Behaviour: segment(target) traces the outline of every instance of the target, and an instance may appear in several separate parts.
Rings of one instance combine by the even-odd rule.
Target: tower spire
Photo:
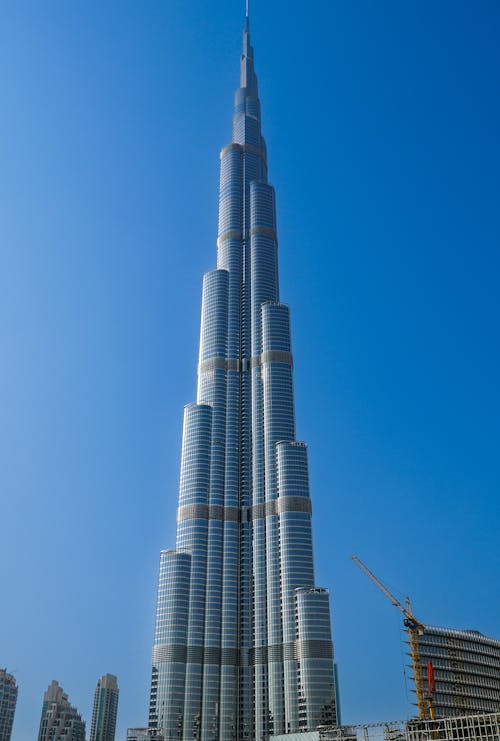
[[[249,7],[249,0],[245,0],[245,4],[246,12],[244,29],[243,34],[243,46],[241,59],[240,76],[240,87],[249,89],[256,94],[257,85],[257,81],[254,70],[253,63],[253,50],[250,41]]]

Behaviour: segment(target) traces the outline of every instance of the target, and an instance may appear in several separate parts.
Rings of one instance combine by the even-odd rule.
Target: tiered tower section
[[[232,142],[221,151],[217,268],[204,276],[203,287],[197,402],[185,407],[176,549],[161,554],[149,727],[164,739],[243,740],[315,728],[319,723],[336,723],[333,659],[328,592],[315,587],[307,454],[306,444],[296,441],[289,309],[279,299],[275,194],[267,179],[267,154],[261,130],[260,104],[247,16],[244,33],[239,88],[236,92]]]

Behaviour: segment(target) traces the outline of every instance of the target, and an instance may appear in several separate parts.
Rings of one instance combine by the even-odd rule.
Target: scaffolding
[[[390,721],[389,722],[351,726],[319,726],[319,741],[500,741],[500,713],[491,713],[452,717],[432,720]]]

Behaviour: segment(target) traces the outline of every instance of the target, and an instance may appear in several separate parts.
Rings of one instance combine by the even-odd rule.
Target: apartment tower
[[[176,549],[161,552],[149,717],[150,732],[166,739],[238,740],[266,738],[270,735],[313,729],[319,724],[336,722],[333,652],[328,591],[315,585],[313,559],[307,446],[296,439],[289,307],[280,301],[274,188],[268,182],[266,145],[261,132],[260,104],[247,13],[240,66],[240,87],[236,90],[231,143],[221,150],[217,267],[206,274],[203,281],[197,400],[185,408],[181,464]]]
[[[44,694],[38,741],[85,741],[85,723],[75,707],[71,705],[67,695],[57,681],[53,680]]]
[[[0,669],[0,741],[10,741],[12,730],[18,694],[18,688],[14,676],[10,674],[4,669]]]
[[[117,683],[117,677],[111,674],[106,674],[98,679],[94,696],[90,741],[114,741],[116,725],[118,705],[119,691]]]

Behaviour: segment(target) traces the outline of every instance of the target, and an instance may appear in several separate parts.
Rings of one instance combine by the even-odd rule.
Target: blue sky
[[[500,638],[498,525],[500,415],[498,319],[500,156],[499,51],[500,5],[495,1],[340,0],[314,3],[253,0],[252,27],[272,182],[277,190],[282,298],[292,309],[298,436],[309,443],[318,583],[331,589],[343,719],[350,723],[406,717],[411,714],[400,615],[349,560],[355,552],[401,597],[411,595],[417,617],[431,624],[476,629]],[[0,664],[15,673],[21,688],[12,741],[30,741],[36,736],[43,691],[57,678],[90,724],[91,696],[100,673],[117,673],[121,690],[117,739],[146,720],[158,556],[161,548],[173,546],[183,405],[194,400],[202,273],[215,265],[219,149],[230,141],[231,104],[237,82],[243,2],[31,2],[4,0],[0,8],[0,411]]]

